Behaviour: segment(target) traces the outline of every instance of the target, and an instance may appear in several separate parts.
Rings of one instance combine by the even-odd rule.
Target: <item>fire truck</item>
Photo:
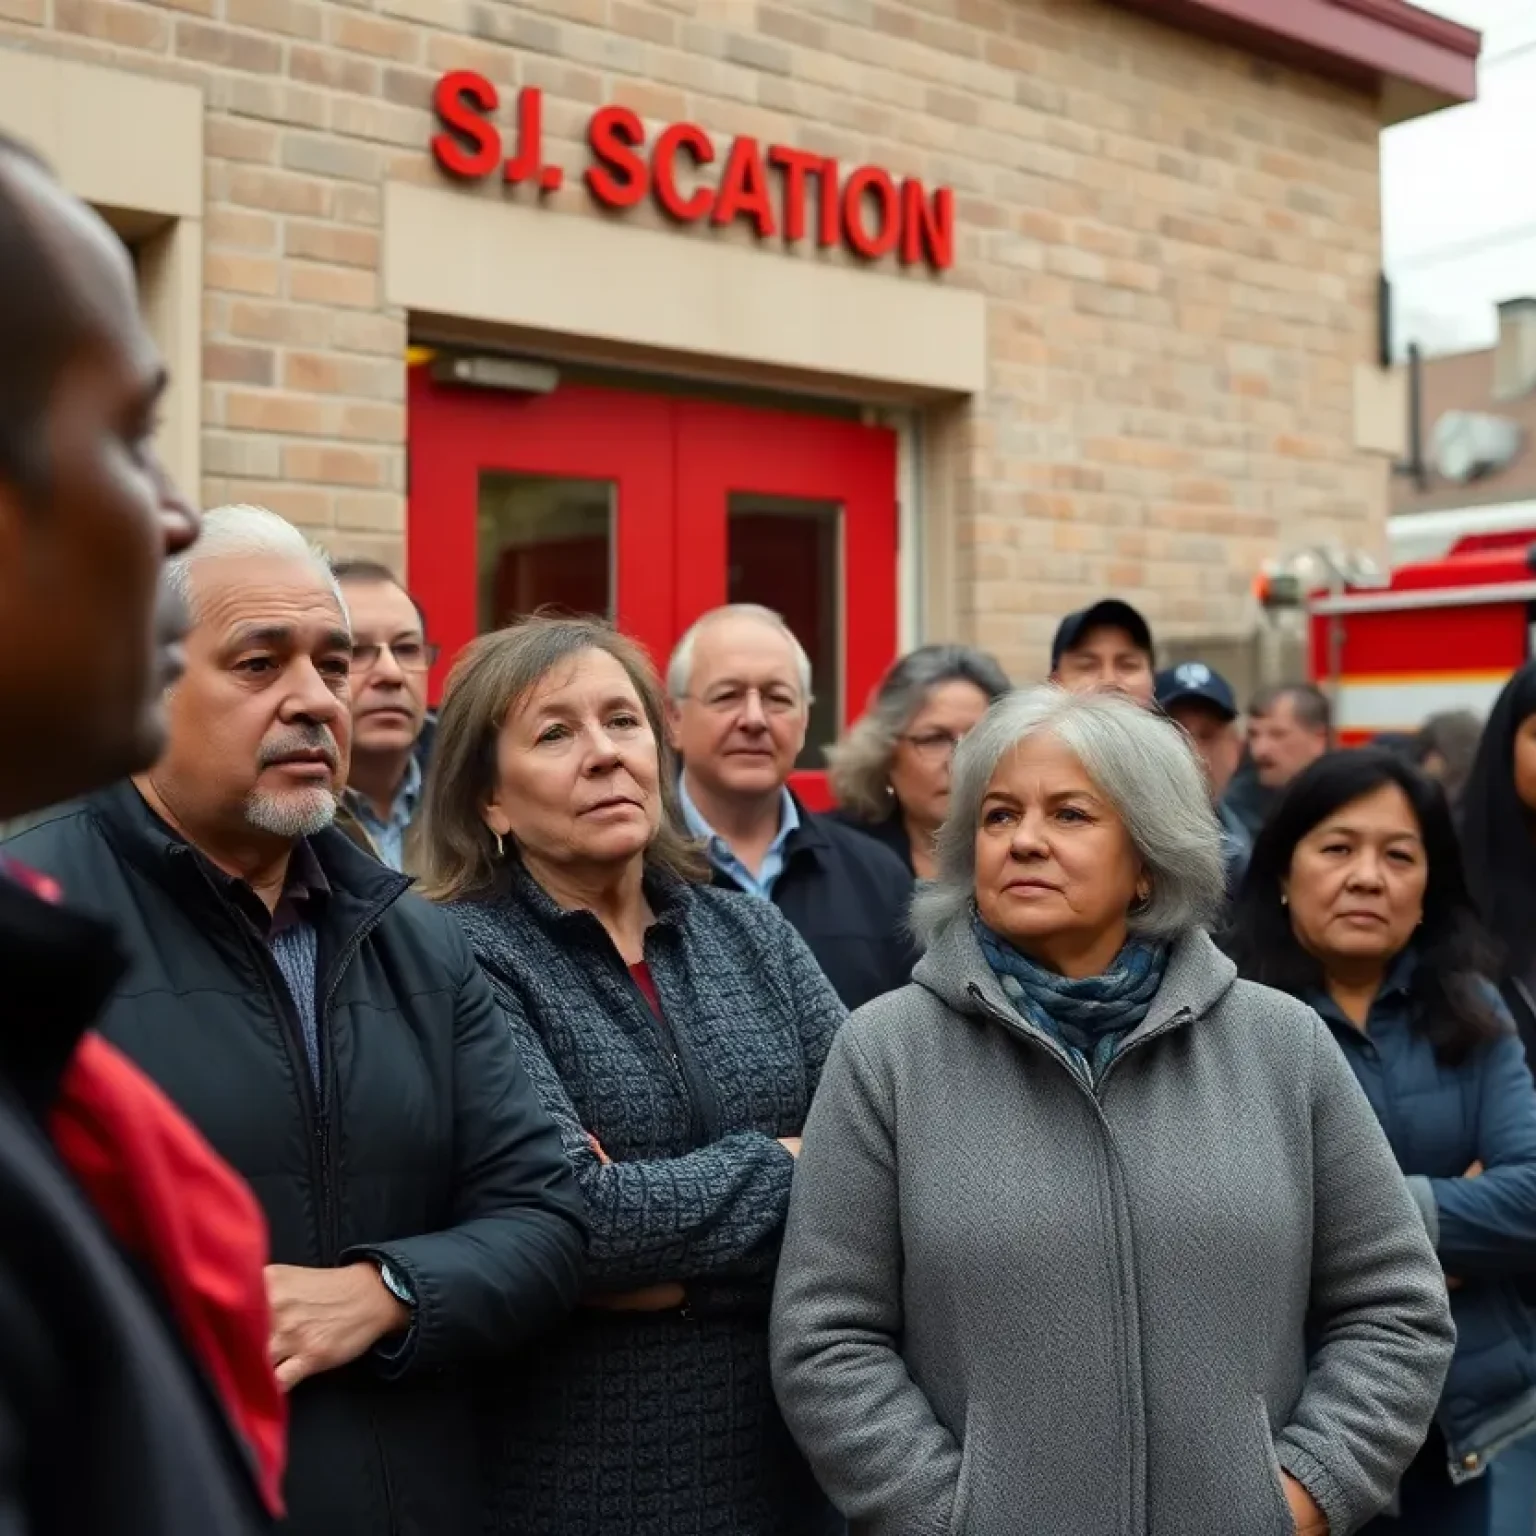
[[[1536,620],[1536,500],[1502,506],[1400,516],[1390,523],[1391,575],[1375,581],[1336,580],[1331,587],[1305,594],[1310,677],[1332,695],[1340,741],[1357,744],[1382,733],[1415,732],[1433,713],[1465,709],[1484,718],[1511,673],[1532,657]],[[1265,587],[1270,601],[1285,601],[1272,579]]]

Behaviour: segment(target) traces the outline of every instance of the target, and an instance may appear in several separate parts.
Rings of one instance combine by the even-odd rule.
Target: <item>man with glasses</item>
[[[711,611],[693,625],[673,652],[667,675],[673,742],[684,762],[679,794],[688,825],[705,845],[717,884],[775,903],[801,935],[849,1009],[907,983],[913,958],[905,929],[913,878],[891,852],[859,831],[807,811],[786,784],[804,747],[812,698],[811,666],[803,648],[778,614],[757,605],[737,604]]]
[[[352,755],[340,826],[396,871],[403,867],[404,839],[419,799],[434,723],[427,710],[427,678],[438,649],[427,641],[425,616],[420,606],[387,567],[367,560],[337,562],[333,570],[346,602],[354,638],[351,672]]]

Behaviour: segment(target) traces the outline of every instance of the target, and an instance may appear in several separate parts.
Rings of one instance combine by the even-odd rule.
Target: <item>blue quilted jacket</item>
[[[1330,1027],[1374,1108],[1417,1201],[1446,1272],[1462,1282],[1450,1297],[1459,1339],[1437,1417],[1451,1452],[1450,1476],[1458,1483],[1480,1475],[1499,1450],[1536,1429],[1536,1316],[1523,1297],[1536,1273],[1536,1089],[1512,1025],[1508,1036],[1481,1048],[1455,1068],[1438,1063],[1432,1045],[1411,1028],[1414,1007],[1408,989],[1417,961],[1409,950],[1400,957],[1371,1008],[1366,1033],[1352,1026],[1328,996],[1308,996]],[[1485,1172],[1472,1180],[1462,1176],[1474,1162],[1482,1162]]]

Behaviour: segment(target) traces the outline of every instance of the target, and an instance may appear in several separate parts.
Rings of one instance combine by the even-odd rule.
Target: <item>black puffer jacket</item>
[[[119,927],[135,965],[104,1013],[103,1031],[153,1076],[254,1189],[271,1225],[273,1262],[322,1267],[366,1256],[385,1257],[412,1285],[420,1306],[408,1350],[386,1364],[375,1356],[303,1383],[293,1395],[288,1499],[295,1536],[459,1536],[477,1529],[481,1514],[469,1364],[491,1360],[551,1328],[577,1296],[583,1236],[579,1193],[555,1132],[523,1072],[498,1009],[457,928],[334,829],[310,840],[331,887],[318,928],[325,1115],[318,1118],[297,1017],[270,956],[199,856],[156,817],[129,783],[61,812],[10,845],[19,861],[51,874]]]
[[[796,801],[801,823],[786,839],[783,870],[773,888],[772,900],[800,935],[849,1011],[908,983],[918,954],[908,929],[908,911],[913,891],[913,876],[896,855],[867,834],[830,816],[814,815]],[[721,889],[741,890],[731,876],[715,868],[712,883]]]
[[[8,996],[0,1012],[0,1357],[0,1532],[40,1536],[251,1536],[272,1526],[260,1506],[247,1454],[149,1284],[140,1282],[54,1153],[45,1133],[64,1072],[84,1032],[125,968],[110,928],[77,912],[48,906],[0,875],[0,963]]]

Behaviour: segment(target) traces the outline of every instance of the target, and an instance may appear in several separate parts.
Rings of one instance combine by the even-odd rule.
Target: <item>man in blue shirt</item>
[[[812,698],[811,666],[803,648],[779,615],[763,607],[731,605],[704,615],[681,640],[670,662],[667,679],[673,742],[685,763],[679,791],[688,828],[703,842],[718,884],[775,903],[799,932],[850,1009],[907,982],[913,958],[905,926],[913,879],[894,854],[866,834],[806,811],[786,785],[805,744]]]
[[[405,835],[419,801],[432,724],[427,713],[427,681],[437,648],[427,641],[425,616],[419,605],[386,567],[366,560],[339,562],[333,570],[346,603],[354,639],[351,669],[352,750],[344,807],[343,829],[371,847],[385,865],[398,871],[403,867]]]

